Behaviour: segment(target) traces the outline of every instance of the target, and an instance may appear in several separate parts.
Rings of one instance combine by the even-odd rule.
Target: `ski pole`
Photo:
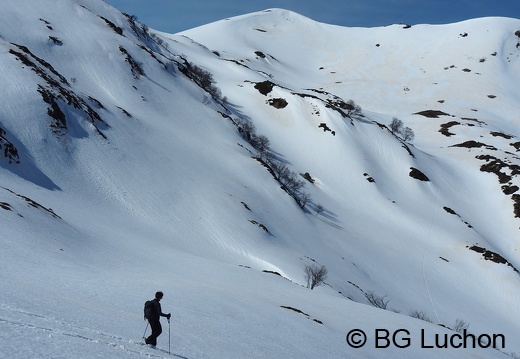
[[[143,334],[143,338],[145,338],[145,335],[149,324],[148,321],[147,322],[144,333]]]
[[[168,354],[171,355],[170,350],[171,334],[171,332],[170,327],[171,329],[170,322],[170,318],[168,318],[169,330],[169,347]]]

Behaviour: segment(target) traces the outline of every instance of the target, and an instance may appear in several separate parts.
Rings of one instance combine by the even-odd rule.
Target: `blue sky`
[[[281,8],[291,10],[321,22],[344,26],[359,26],[364,27],[383,26],[396,23],[406,23],[411,25],[423,23],[432,24],[450,23],[478,17],[493,16],[502,16],[520,18],[520,0],[320,0],[280,0],[276,1],[268,0],[105,0],[106,2],[131,15],[136,15],[139,21],[154,29],[171,33],[178,32],[226,18],[271,8]]]

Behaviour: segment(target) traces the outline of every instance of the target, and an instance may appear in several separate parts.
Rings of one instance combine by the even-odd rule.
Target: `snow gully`
[[[454,349],[463,348],[484,348],[505,349],[505,336],[502,334],[482,334],[478,336],[468,333],[466,329],[461,333],[455,333],[450,335],[446,334],[440,334],[436,333],[433,338],[428,338],[424,329],[421,329],[421,348],[426,349],[430,349],[437,348],[435,349],[456,348]]]

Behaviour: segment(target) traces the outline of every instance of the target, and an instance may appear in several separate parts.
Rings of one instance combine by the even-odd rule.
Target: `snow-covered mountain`
[[[158,290],[164,291],[163,310],[172,313],[171,329],[165,321],[158,347],[167,349],[169,335],[172,355],[183,358],[496,358],[519,357],[520,283],[519,271],[520,188],[520,19],[484,18],[446,25],[395,25],[378,28],[346,28],[318,23],[288,10],[274,9],[224,20],[178,34],[160,34],[100,0],[57,0],[46,2],[5,0],[0,6],[0,151],[0,358],[132,358],[169,356],[166,352],[138,345],[146,327],[141,317],[143,303]],[[469,325],[468,333],[497,339],[496,348],[456,348],[458,331]],[[308,290],[304,269],[312,265],[328,269],[325,285]],[[345,338],[355,328],[367,332],[367,342],[362,348],[352,349]],[[386,349],[377,335],[402,329]],[[429,348],[455,336],[447,348]]]

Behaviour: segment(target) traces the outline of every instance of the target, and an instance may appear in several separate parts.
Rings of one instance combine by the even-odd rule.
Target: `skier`
[[[157,342],[157,338],[162,332],[162,327],[160,323],[160,316],[166,317],[170,321],[171,313],[166,314],[162,313],[160,301],[163,297],[163,293],[159,291],[155,295],[155,299],[154,299],[145,303],[145,319],[147,319],[150,325],[152,332],[150,336],[145,339],[145,343],[156,347]]]

